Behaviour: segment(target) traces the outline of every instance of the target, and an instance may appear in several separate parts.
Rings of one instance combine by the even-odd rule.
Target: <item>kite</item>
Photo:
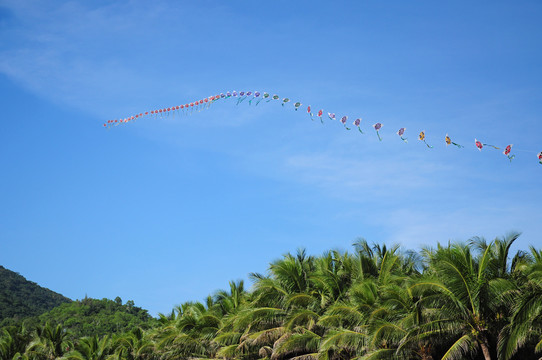
[[[383,125],[380,123],[375,123],[373,126],[373,127],[375,130],[378,137],[379,141],[382,141],[382,139],[379,133],[379,131],[382,127]]]
[[[308,113],[312,121],[314,121],[313,115],[311,111],[311,106],[309,105],[307,109],[307,113]]]
[[[241,91],[239,94],[239,99],[238,97],[237,104],[235,105],[239,105],[239,103],[243,101],[246,97],[245,96],[245,92]]]
[[[324,123],[322,118],[323,112],[323,110],[319,110],[318,113],[318,117],[319,117],[322,124]]]
[[[342,123],[346,130],[350,130],[351,129],[347,127],[346,124],[348,118],[347,116],[343,116],[341,119],[341,123]]]
[[[408,143],[407,138],[404,138],[403,136],[405,132],[406,129],[403,127],[404,128],[400,128],[397,132],[398,136],[399,134],[400,139],[406,143]]]
[[[463,148],[465,147],[452,141],[450,137],[446,133],[445,140],[447,146],[451,144],[452,145],[457,146],[459,148]]]
[[[419,135],[419,140],[424,142],[428,148],[434,148],[426,142],[425,137],[425,132],[423,131],[421,131]]]
[[[264,99],[268,99],[270,95],[268,93],[264,92],[262,98],[260,99],[256,102],[256,106]]]
[[[249,100],[249,105],[251,105],[251,102],[255,99],[259,98],[260,96],[260,92],[256,91],[255,90],[254,96],[253,98]],[[260,100],[258,100],[258,103],[257,101],[256,105],[258,104]]]
[[[232,98],[236,98],[236,105],[240,104],[247,99],[250,106],[254,100],[256,107],[263,99],[267,103],[273,100],[280,100],[279,95],[275,94],[271,96],[268,92],[250,91],[238,91],[234,90],[222,93],[179,105],[141,112],[124,118],[112,120],[108,120],[103,126],[107,128],[114,126],[122,125],[145,117],[158,118],[173,116],[177,113],[179,115],[192,115],[194,111],[201,112],[202,110],[209,109],[213,103],[219,100],[226,100]],[[291,101],[295,111],[302,107],[302,101],[293,102],[290,98],[284,97],[280,102],[282,107],[286,108]],[[499,150],[501,147],[481,142],[475,138],[475,146],[480,151],[486,146]],[[509,144],[504,149],[503,154],[511,161],[516,157],[512,152],[513,145]],[[445,140],[446,146],[453,145],[460,149],[464,148],[464,146],[452,141],[449,135],[445,134]],[[379,140],[382,141],[380,131],[383,125],[379,121],[372,126],[375,130]],[[397,132],[397,134],[403,142],[408,143],[407,139],[404,135],[407,128],[401,127]],[[434,148],[427,143],[425,131],[420,131],[418,139],[424,142],[428,148]],[[352,124],[357,127],[360,133],[364,134],[361,124],[362,118],[357,118]],[[341,125],[347,130],[351,129],[347,126],[348,116],[344,115],[340,120]],[[325,110],[321,109],[316,113],[322,124],[324,123],[323,115]],[[307,113],[314,122],[314,116],[310,104],[307,108]],[[335,113],[331,112],[327,112],[329,120],[337,120]],[[542,166],[542,151],[537,154],[538,161]],[[534,152],[525,150],[517,150],[515,151]]]
[[[361,134],[364,134],[363,131],[362,131],[360,126],[361,122],[361,118],[356,119],[353,123],[356,127],[357,126],[358,129]]]
[[[503,153],[510,161],[511,162],[515,157],[515,155],[510,155],[511,151],[513,145],[511,143],[509,146],[508,144],[503,152]]]

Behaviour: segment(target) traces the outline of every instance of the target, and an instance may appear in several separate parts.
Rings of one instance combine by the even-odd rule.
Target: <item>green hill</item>
[[[102,300],[87,298],[80,300],[73,301],[61,295],[27,280],[19,274],[0,266],[0,329],[7,326],[24,324],[28,329],[37,326],[44,326],[47,322],[54,325],[59,324],[69,331],[71,337],[77,337],[109,334],[119,332],[125,332],[137,327],[147,328],[152,325],[154,320],[147,311],[138,307],[130,300],[123,304],[119,296],[114,300],[102,299]]]
[[[114,300],[85,298],[61,305],[39,316],[39,323],[43,325],[49,323],[54,325],[61,324],[63,328],[68,329],[71,337],[75,338],[85,336],[102,336],[109,334],[127,332],[135,328],[140,327],[146,329],[152,326],[156,320],[151,317],[145,309],[135,306],[133,301],[129,300],[123,305],[120,296]]]
[[[4,323],[8,320],[12,319],[16,321],[30,317],[38,316],[64,303],[72,301],[62,295],[40,286],[33,282],[27,280],[19,274],[0,266],[0,324]]]

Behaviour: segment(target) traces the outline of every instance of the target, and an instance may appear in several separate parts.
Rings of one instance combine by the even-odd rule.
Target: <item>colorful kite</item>
[[[423,131],[421,131],[419,135],[419,140],[424,142],[428,148],[434,148],[428,144],[425,139],[425,132]]]
[[[234,90],[223,93],[183,104],[159,109],[142,112],[122,119],[109,120],[103,125],[107,128],[125,124],[146,117],[159,118],[173,116],[174,118],[176,113],[180,115],[192,115],[195,109],[198,112],[210,108],[211,104],[219,100],[224,100],[235,97],[237,106],[247,99],[250,106],[254,100],[256,106],[263,100],[269,102],[272,100],[280,100],[279,96],[275,94],[271,96],[269,93],[256,91],[242,91],[238,92]],[[503,153],[510,161],[516,157],[512,152],[512,144],[505,146]],[[475,147],[481,151],[486,145],[495,149],[501,149],[494,145],[487,144],[475,139]],[[377,121],[373,126],[380,142],[382,140],[380,132],[383,125]],[[404,136],[406,129],[402,127],[396,132],[401,140],[408,144],[407,138]],[[459,148],[465,147],[452,141],[447,133],[445,139],[446,146],[453,145]],[[357,118],[353,123],[361,134],[364,134],[361,125],[362,118]],[[434,148],[426,142],[425,131],[420,131],[418,139],[424,142],[428,148]],[[348,116],[346,115],[339,120],[346,130],[351,130],[347,126]],[[316,113],[322,124],[324,123],[323,116],[325,110],[321,109]],[[290,98],[282,98],[281,104],[285,108],[290,102]],[[303,104],[299,101],[293,103],[294,110],[297,111]],[[307,113],[314,122],[314,119],[310,104],[307,108]],[[336,113],[328,112],[328,116],[330,120],[336,120]],[[542,163],[542,152],[538,152],[537,157],[541,165]],[[524,150],[515,150],[520,151],[531,152]]]
[[[450,137],[446,133],[445,140],[447,146],[450,145],[450,144],[455,146],[459,148],[463,148],[465,147],[452,141]]]
[[[346,124],[348,118],[347,116],[343,116],[341,119],[341,123],[342,123],[346,130],[350,130],[351,129],[347,127]]]
[[[363,131],[362,131],[360,126],[361,122],[361,118],[356,119],[353,123],[356,127],[357,126],[358,129],[361,134],[364,134]]]
[[[312,121],[314,121],[313,115],[311,111],[311,106],[309,105],[307,109],[307,113],[308,113]]]
[[[249,100],[249,105],[251,105],[251,102],[255,99],[259,99],[258,102],[257,101],[256,105],[258,104],[260,100],[259,98],[260,96],[260,92],[256,91],[255,90],[254,96],[253,98]]]
[[[324,123],[322,116],[323,114],[323,110],[319,110],[317,116],[319,117],[322,124]]]
[[[240,101],[241,102],[246,98],[245,93],[246,92],[242,91],[239,93],[239,97],[236,105],[239,105]]]
[[[511,151],[513,145],[511,143],[509,146],[508,144],[503,152],[504,155],[507,156],[510,161],[511,162],[515,157],[515,155],[510,155]]]
[[[408,143],[407,138],[404,138],[403,136],[405,132],[406,128],[402,127],[404,128],[400,128],[397,132],[398,136],[399,134],[400,139],[406,143]]]
[[[373,126],[373,127],[375,130],[378,137],[379,141],[382,141],[382,139],[379,133],[379,131],[382,127],[383,125],[380,123],[375,123]]]
[[[271,96],[268,93],[264,92],[262,98],[260,98],[256,103],[256,107],[263,99],[267,99]]]

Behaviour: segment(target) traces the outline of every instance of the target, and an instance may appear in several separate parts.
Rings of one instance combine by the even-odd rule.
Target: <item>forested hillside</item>
[[[72,302],[69,298],[40,286],[33,282],[27,280],[22,276],[17,273],[0,266],[0,324],[5,323],[5,319],[13,319],[18,320],[29,317],[37,316],[58,306],[64,303]]]
[[[135,306],[133,300],[128,300],[124,305],[118,296],[115,301],[107,299],[97,300],[99,299],[86,298],[69,303],[63,304],[39,316],[39,324],[44,325],[47,323],[54,325],[60,324],[63,329],[67,329],[70,333],[70,337],[75,338],[86,336],[101,336],[109,334],[126,332],[138,327],[145,329],[149,328],[154,323],[153,319],[145,309]]]

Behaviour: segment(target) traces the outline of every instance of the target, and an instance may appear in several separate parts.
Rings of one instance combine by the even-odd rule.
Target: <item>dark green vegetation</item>
[[[10,322],[5,319],[16,320],[39,315],[71,300],[46,288],[43,288],[36,284],[27,280],[22,276],[1,266],[0,267],[0,326]]]
[[[152,318],[147,311],[135,306],[133,301],[129,300],[123,306],[121,298],[117,297],[115,301],[106,299],[101,300],[88,298],[82,300],[78,300],[68,304],[64,304],[50,311],[39,316],[39,323],[42,325],[48,324],[55,325],[59,324],[70,330],[69,338],[73,339],[86,336],[99,336],[110,335],[114,333],[119,333],[126,332],[138,327],[145,329],[149,328],[153,323]]]
[[[364,240],[355,241],[353,253],[330,251],[318,257],[309,256],[302,250],[271,263],[267,274],[250,274],[254,284],[252,291],[246,291],[242,282],[231,282],[228,291],[219,291],[202,302],[189,302],[175,308],[171,313],[146,323],[149,328],[138,327],[126,332],[111,333],[103,336],[71,337],[69,328],[48,323],[33,330],[21,327],[5,329],[0,341],[0,359],[7,359],[185,359],[191,358],[297,360],[398,359],[538,359],[537,353],[542,352],[542,251],[531,247],[529,251],[509,252],[517,234],[487,242],[479,238],[472,239],[467,244],[451,243],[415,252],[379,245],[370,245]]]

